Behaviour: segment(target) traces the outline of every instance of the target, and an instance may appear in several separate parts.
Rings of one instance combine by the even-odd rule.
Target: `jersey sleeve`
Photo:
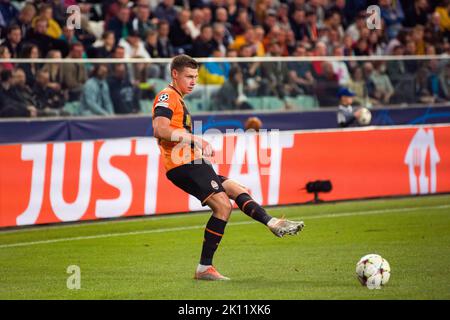
[[[161,116],[165,117],[169,119],[172,119],[173,114],[177,106],[177,102],[176,100],[175,93],[165,92],[164,91],[159,93],[156,97],[154,101],[153,108],[153,118],[155,118],[159,116]]]

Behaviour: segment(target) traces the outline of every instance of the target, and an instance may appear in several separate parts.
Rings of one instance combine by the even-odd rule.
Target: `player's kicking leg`
[[[255,220],[260,222],[267,226],[272,233],[278,237],[282,237],[285,235],[297,235],[304,227],[303,221],[299,221],[299,222],[275,218],[269,215],[248,193],[246,188],[238,183],[230,179],[225,179],[222,184],[229,198],[234,200],[240,209],[246,214]]]

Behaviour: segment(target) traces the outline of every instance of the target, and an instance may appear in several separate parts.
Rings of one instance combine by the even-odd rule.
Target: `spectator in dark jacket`
[[[13,81],[12,74],[11,70],[2,70],[0,73],[0,117],[36,117],[38,114],[37,110],[34,106],[28,105],[22,102],[17,100],[13,88]]]
[[[110,58],[112,55],[115,48],[115,35],[113,31],[107,31],[103,33],[102,37],[103,45],[99,47],[94,48],[90,48],[88,51],[88,56],[91,58]]]
[[[9,50],[12,58],[18,58],[22,45],[22,37],[21,28],[16,24],[9,26],[7,32],[7,39],[2,45],[6,46]]]
[[[132,29],[130,18],[130,9],[127,7],[121,7],[117,13],[117,15],[110,20],[107,25],[106,30],[114,32],[116,44],[120,41],[121,38],[126,38]]]
[[[158,35],[156,31],[150,30],[147,34],[145,40],[145,48],[150,56],[150,57],[155,58],[159,58],[158,45]]]
[[[29,106],[33,107],[38,108],[36,101],[33,95],[33,91],[27,84],[26,73],[20,68],[13,71],[13,84],[11,90],[12,95],[17,102],[23,105]]]
[[[10,24],[16,24],[20,27],[22,36],[23,39],[27,37],[28,36],[28,32],[32,29],[31,24],[33,19],[36,15],[36,9],[33,4],[27,2],[16,17],[12,20]]]
[[[157,43],[159,57],[164,58],[168,58],[174,56],[174,49],[169,38],[170,28],[170,26],[168,22],[164,20],[163,20],[159,22],[158,27],[158,45]]]
[[[227,48],[228,48],[230,43],[225,35],[225,29],[226,31],[224,24],[220,23],[214,23],[213,28],[213,38],[212,40],[214,48],[220,50],[223,54],[225,56],[227,52]]]
[[[213,39],[213,31],[211,26],[209,25],[204,25],[203,27],[202,25],[200,36],[195,40],[193,45],[192,56],[195,57],[210,57],[215,47],[215,45]]]
[[[190,34],[190,30],[187,24],[189,20],[190,16],[190,10],[181,10],[177,18],[174,22],[172,26],[171,24],[169,37],[174,48],[177,54],[181,54],[184,53],[189,55],[191,53],[192,45],[192,39]]]
[[[146,35],[149,30],[156,30],[156,26],[151,19],[151,15],[149,6],[147,5],[142,4],[138,4],[136,10],[135,18],[131,20],[131,25],[133,30],[138,33],[141,39],[144,40]]]
[[[412,0],[408,1],[408,6],[404,9],[405,19],[403,22],[403,26],[410,28],[414,27],[418,24],[425,26],[427,24],[429,9],[428,0]]]
[[[289,72],[288,63],[281,61],[274,61],[262,64],[261,69],[261,78],[262,76],[260,91],[261,95],[265,95],[276,96],[280,99],[284,101],[286,108],[289,108],[286,98],[286,94],[291,94],[293,90],[293,84],[289,76]],[[275,42],[270,44],[268,51],[269,56],[275,57],[281,55],[281,49],[278,43]]]
[[[154,14],[157,18],[161,20],[165,20],[169,22],[169,24],[172,24],[175,20],[177,16],[177,12],[175,8],[174,7],[174,0],[164,0],[159,3],[154,12]]]
[[[64,105],[65,101],[64,97],[61,91],[57,91],[49,86],[50,82],[50,73],[46,70],[39,70],[37,74],[36,80],[35,84],[33,88],[34,97],[40,114],[47,116],[59,116],[67,114],[63,110]]]
[[[138,89],[132,84],[128,76],[125,64],[114,64],[113,69],[113,73],[107,80],[109,88],[110,94],[114,109],[115,114],[124,114],[135,113],[139,112],[139,93]]]
[[[62,52],[63,56],[65,56],[68,54],[69,48],[65,41],[57,39],[51,37],[46,34],[48,22],[45,18],[38,18],[35,23],[35,27],[27,33],[27,36],[24,42],[28,42],[37,45],[42,56],[46,56],[49,50],[58,50]]]
[[[234,66],[230,69],[229,76],[229,80],[225,82],[215,95],[214,98],[215,104],[214,102],[213,109],[216,110],[237,110],[252,109],[252,106],[247,102],[247,98],[244,92],[244,83],[243,74],[239,66]]]
[[[257,23],[255,11],[252,7],[253,7],[252,2],[254,1],[246,0],[241,0],[237,1],[237,6],[238,10],[244,10],[247,12],[248,18],[252,25],[256,25]]]
[[[306,37],[308,33],[308,29],[306,23],[306,14],[304,10],[302,9],[296,9],[292,14],[290,22],[290,25],[293,32],[294,32],[295,38],[297,41],[301,41]]]
[[[17,16],[18,16],[19,11],[18,10],[14,5],[10,3],[12,1],[6,0],[0,2],[0,15],[2,18],[0,21],[0,27],[4,28],[5,27],[9,26],[11,21]]]
[[[36,74],[41,65],[36,63],[21,63],[16,67],[23,69],[26,75],[27,84],[31,88],[34,84]],[[23,47],[19,57],[26,59],[38,59],[40,56],[40,54],[38,46],[32,43],[26,43]]]
[[[315,92],[317,98],[319,102],[320,107],[336,107],[339,103],[338,97],[335,95],[339,88],[338,80],[333,70],[331,63],[327,62],[322,62],[322,74],[316,77]]]
[[[128,0],[112,0],[114,1],[108,0],[109,1],[103,0],[102,6],[102,10],[104,18],[104,22],[106,26],[109,22],[116,16],[119,11],[121,7],[131,7],[132,3]]]

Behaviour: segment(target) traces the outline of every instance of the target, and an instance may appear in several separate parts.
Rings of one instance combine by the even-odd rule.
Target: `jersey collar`
[[[181,98],[183,98],[183,95],[171,84],[169,84],[170,89],[171,88],[180,95]]]

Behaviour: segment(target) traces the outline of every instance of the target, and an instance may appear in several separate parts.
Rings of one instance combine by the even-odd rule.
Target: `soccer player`
[[[208,157],[213,156],[214,152],[210,144],[199,136],[192,134],[191,116],[183,100],[184,96],[192,92],[197,81],[199,64],[192,58],[186,55],[180,55],[173,58],[170,66],[172,82],[155,97],[153,108],[153,122],[154,136],[158,139],[164,162],[167,178],[178,187],[200,200],[203,206],[209,206],[213,211],[212,215],[206,225],[200,261],[195,273],[195,279],[202,280],[230,280],[218,272],[212,264],[214,254],[222,238],[228,220],[232,210],[230,199],[234,200],[238,206],[245,214],[267,226],[276,236],[294,235],[303,229],[305,223],[291,221],[272,217],[257,203],[252,198],[245,187],[234,181],[222,176],[218,176],[209,162],[203,156]]]

